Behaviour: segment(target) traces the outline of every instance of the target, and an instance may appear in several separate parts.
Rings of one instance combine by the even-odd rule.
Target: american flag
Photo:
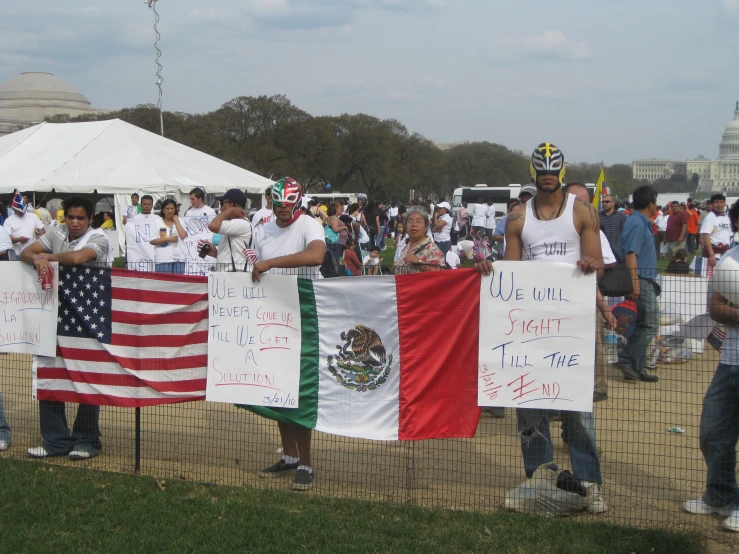
[[[59,304],[56,358],[38,357],[34,390],[38,399],[127,407],[139,407],[205,399],[208,316],[207,281],[205,277],[166,274],[84,266],[60,267],[59,284]]]

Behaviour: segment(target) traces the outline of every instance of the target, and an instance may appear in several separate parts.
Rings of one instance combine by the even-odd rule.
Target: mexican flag
[[[311,281],[298,278],[302,331],[299,409],[241,406],[265,417],[339,435],[380,440],[409,440],[474,437],[481,411],[477,405],[477,372],[480,276],[473,269],[407,275],[360,277]]]

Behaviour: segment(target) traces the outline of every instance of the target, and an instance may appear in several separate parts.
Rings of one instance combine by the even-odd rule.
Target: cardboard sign
[[[197,246],[199,241],[212,241],[213,234],[208,228],[208,224],[212,219],[205,215],[196,217],[180,217],[180,222],[187,233],[187,237],[177,244],[181,248],[186,261],[186,274],[191,275],[206,275],[210,272],[210,267],[215,264],[215,258],[210,256],[202,260],[198,255],[198,251]]]
[[[136,217],[129,219],[125,227],[126,253],[126,260],[128,268],[143,271],[154,271],[154,252],[156,247],[148,242],[159,236],[159,230],[156,225],[157,219],[156,215],[144,216],[140,215]]]
[[[289,408],[297,408],[299,396],[301,337],[301,320],[296,276],[262,275],[260,283],[253,283],[249,273],[215,272],[208,275],[209,319],[206,400],[239,404]]]
[[[494,262],[492,275],[481,279],[478,385],[478,405],[483,406],[517,407],[575,411],[592,411],[595,337],[596,275],[583,275],[575,266],[561,263]]]
[[[7,352],[31,354],[54,357],[56,353],[56,341],[58,306],[58,264],[54,262],[50,263],[54,269],[53,286],[51,290],[42,290],[35,270],[32,266],[18,261],[1,263],[3,277],[0,281],[0,352]]]

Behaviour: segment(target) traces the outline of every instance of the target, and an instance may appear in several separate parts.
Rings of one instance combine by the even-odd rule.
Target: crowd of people
[[[232,271],[250,271],[255,282],[266,272],[287,273],[302,269],[301,276],[315,279],[327,276],[383,273],[380,255],[390,237],[396,246],[393,267],[396,272],[413,273],[457,268],[463,260],[474,260],[477,271],[489,275],[495,260],[566,263],[598,276],[596,295],[600,337],[594,345],[596,352],[605,330],[622,332],[626,340],[614,365],[628,381],[654,383],[660,380],[648,363],[647,348],[657,332],[659,321],[657,256],[666,255],[676,273],[685,272],[690,254],[700,252],[712,269],[731,257],[739,262],[739,248],[732,248],[734,233],[739,225],[739,203],[726,210],[724,195],[714,194],[706,205],[672,203],[663,209],[657,205],[657,191],[645,184],[634,191],[630,202],[619,207],[612,195],[603,196],[600,213],[594,206],[592,194],[583,183],[566,182],[563,152],[550,143],[541,143],[531,155],[532,184],[521,188],[518,198],[509,200],[504,216],[498,218],[493,205],[481,199],[470,206],[464,202],[454,218],[446,200],[433,205],[394,206],[360,197],[356,203],[320,202],[305,198],[300,184],[288,177],[276,182],[265,192],[265,207],[248,217],[246,194],[235,188],[218,197],[221,206],[218,214],[205,204],[202,189],[191,190],[188,215],[209,215],[214,240],[201,242],[199,249]],[[739,428],[739,308],[713,290],[708,309],[711,317],[725,326],[726,334],[720,363],[704,400],[700,444],[708,469],[706,494],[683,505],[691,513],[720,513],[727,516],[725,527],[739,532],[739,489],[736,482],[736,450]],[[71,266],[108,259],[109,246],[104,234],[91,226],[94,214],[91,202],[78,197],[69,198],[62,204],[66,223],[47,230],[19,195],[6,224],[7,240],[0,234],[0,248],[17,250],[21,261],[33,266],[41,276],[50,270],[49,261]],[[553,461],[550,421],[561,420],[563,438],[568,446],[574,474],[587,498],[587,512],[606,512],[593,413],[518,408],[516,412],[525,474],[530,478],[536,469]],[[42,444],[27,451],[31,458],[66,455],[73,459],[88,459],[100,453],[99,407],[80,405],[73,430],[68,429],[63,402],[39,402]],[[300,426],[279,422],[283,457],[259,473],[263,478],[294,474],[293,489],[311,489],[315,476],[311,460],[311,431]],[[152,197],[134,195],[124,218],[156,217],[162,233],[151,241],[161,251],[185,237],[175,199],[165,199],[155,217]],[[627,333],[606,298],[622,288],[621,312],[634,315]],[[594,402],[608,399],[603,363],[596,364]],[[181,260],[163,255],[157,258],[158,271],[182,272]],[[10,445],[10,431],[4,418],[0,396],[0,450]],[[492,412],[497,418],[504,414],[499,409]]]

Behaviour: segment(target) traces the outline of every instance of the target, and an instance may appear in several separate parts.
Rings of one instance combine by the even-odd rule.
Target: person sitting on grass
[[[354,239],[348,236],[346,243],[346,247],[343,254],[345,266],[351,273],[351,275],[356,276],[361,275],[362,271],[362,264],[354,249],[355,243]]]
[[[667,268],[666,273],[671,274],[689,274],[690,270],[689,265],[687,259],[687,251],[683,248],[681,248],[676,251],[672,261],[668,264]]]
[[[368,255],[363,258],[363,264],[365,268],[365,274],[372,275],[380,275],[380,250],[379,246],[372,246]]]

